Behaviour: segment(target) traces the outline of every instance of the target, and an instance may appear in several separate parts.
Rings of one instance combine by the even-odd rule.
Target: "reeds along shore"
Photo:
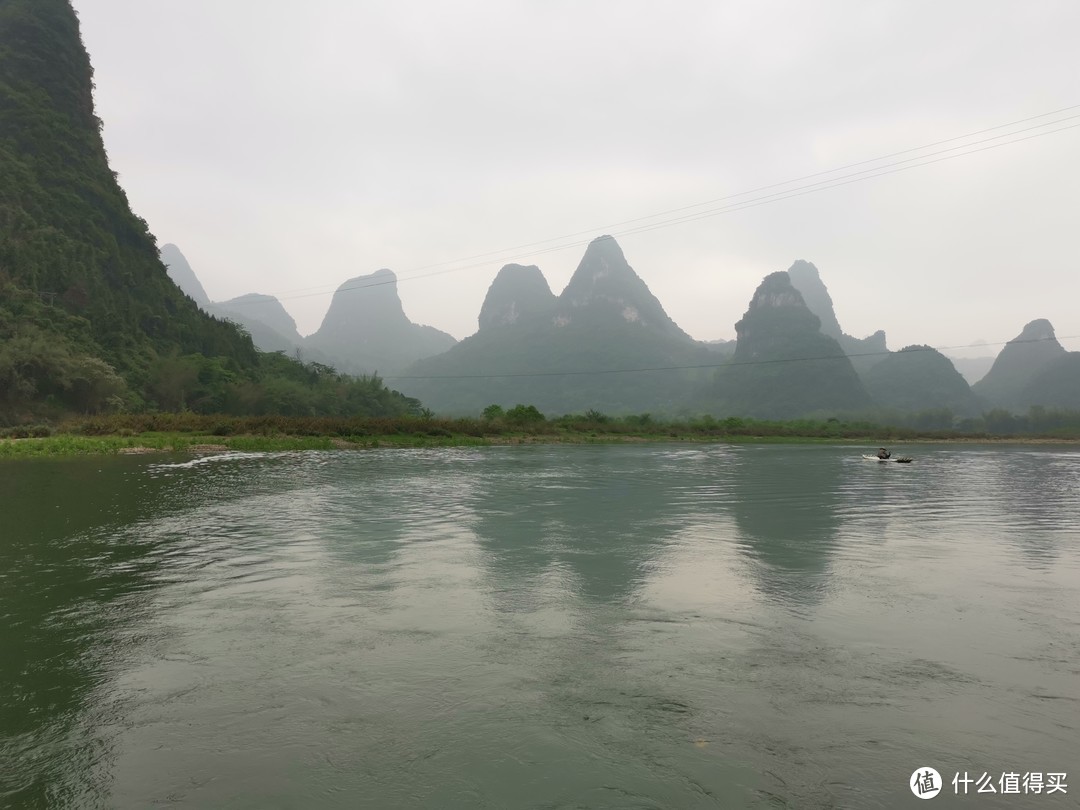
[[[704,416],[682,420],[663,420],[644,414],[614,418],[597,412],[547,419],[531,406],[518,406],[507,411],[492,408],[484,418],[445,419],[432,417],[380,418],[291,417],[271,416],[249,417],[218,416],[187,413],[124,414],[69,420],[58,424],[0,428],[0,457],[56,456],[139,452],[317,450],[381,447],[417,447],[531,443],[647,441],[817,442],[836,441],[883,443],[941,441],[1014,441],[1035,442],[1080,440],[1080,429],[1073,427],[1039,432],[1002,431],[924,430],[837,419],[773,421]]]

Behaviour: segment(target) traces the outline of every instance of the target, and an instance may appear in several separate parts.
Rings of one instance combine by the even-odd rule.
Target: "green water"
[[[921,805],[906,785],[916,767],[935,767],[948,783],[955,773],[1062,772],[1080,778],[1080,452],[1073,448],[894,447],[917,458],[911,466],[864,461],[860,449],[813,446],[646,445],[494,448],[23,461],[0,465],[0,804],[18,807],[709,808],[886,808]],[[1080,782],[1065,794],[954,796],[951,783],[930,806],[1076,807]]]

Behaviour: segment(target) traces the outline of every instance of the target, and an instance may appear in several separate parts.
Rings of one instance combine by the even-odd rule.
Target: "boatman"
[[[878,459],[890,459],[891,453],[885,448],[879,448],[877,455]]]

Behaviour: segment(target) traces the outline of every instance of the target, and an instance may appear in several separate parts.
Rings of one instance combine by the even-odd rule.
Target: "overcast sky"
[[[538,264],[557,295],[571,277],[588,238],[615,233],[629,261],[680,326],[698,339],[730,338],[761,277],[803,258],[818,265],[844,330],[859,337],[884,328],[892,349],[915,343],[943,346],[1010,340],[1032,318],[1049,317],[1061,337],[1080,335],[1080,127],[749,208],[629,234],[621,223],[830,170],[1080,104],[1080,4],[1074,0],[845,2],[687,0],[380,2],[356,0],[73,0],[96,73],[96,98],[111,162],[138,213],[161,243],[176,242],[215,301],[254,291],[279,296],[305,335],[317,329],[337,285],[386,266],[397,273],[406,314],[461,338],[473,333],[486,288],[504,263]],[[835,177],[1074,116],[1079,108],[823,177]],[[515,247],[544,240],[566,248],[544,253]],[[1080,123],[1079,117],[1017,137]],[[799,190],[808,180],[768,191]]]

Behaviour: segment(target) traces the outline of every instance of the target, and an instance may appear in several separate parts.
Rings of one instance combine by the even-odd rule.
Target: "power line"
[[[932,153],[923,157],[910,159],[841,177],[808,185],[800,188],[774,194],[732,205],[625,231],[615,234],[619,236],[639,233],[732,212],[805,195],[891,174],[985,151],[1078,127],[1080,124],[1074,124],[1045,132],[1041,132],[1003,143],[996,144],[906,166],[898,165],[915,160],[921,160],[939,153]]]
[[[896,354],[933,351],[940,353],[954,349],[975,348],[1079,339],[1079,335],[1073,336],[1038,338],[1022,340],[1016,339],[999,343],[982,343],[943,347],[915,346],[906,348],[898,352],[884,351],[810,357],[785,358],[674,366],[662,366],[620,369],[533,372],[517,372],[497,374],[436,375],[402,375],[381,377],[385,380],[446,380],[524,378],[537,378],[563,376],[590,376],[664,371],[686,371],[805,362],[812,362],[867,357],[882,357]]]
[[[563,240],[636,223],[648,223],[610,234],[614,236],[624,236],[663,228],[742,210],[834,188],[989,150],[1076,128],[1078,123],[1046,131],[1047,127],[1080,118],[1079,113],[977,141],[823,180],[703,211],[698,211],[658,222],[646,222],[659,217],[681,212],[793,184],[904,155],[1073,110],[1080,109],[1080,104],[1064,108],[924,145],[849,164],[827,171],[819,172],[694,204],[583,231],[460,259],[421,266],[414,270],[440,267],[444,269],[351,286],[341,286],[332,291],[319,287],[303,288],[292,295],[283,295],[277,300],[294,300],[365,289],[421,279],[485,266],[495,260],[505,262],[587,245],[592,239],[563,242]],[[998,143],[991,142],[1034,131],[1031,135]],[[474,261],[470,264],[450,267],[463,261]],[[538,249],[506,255],[530,247]],[[238,302],[243,306],[253,302]],[[977,149],[972,147],[988,144]]]
[[[922,150],[1006,128],[1080,108],[1080,104],[1067,107],[966,134],[895,152],[876,158],[855,162],[831,169],[806,175],[783,182],[770,184],[745,191],[648,215],[544,240],[519,245],[501,250],[423,266],[415,269],[419,270],[467,261],[499,256],[509,251],[517,251],[579,236],[585,236],[631,224],[732,199],[826,175]],[[1055,122],[1049,122],[1037,126],[994,137],[999,138],[1042,127],[1052,126]],[[1059,120],[1069,120],[1080,116],[1073,115]]]

